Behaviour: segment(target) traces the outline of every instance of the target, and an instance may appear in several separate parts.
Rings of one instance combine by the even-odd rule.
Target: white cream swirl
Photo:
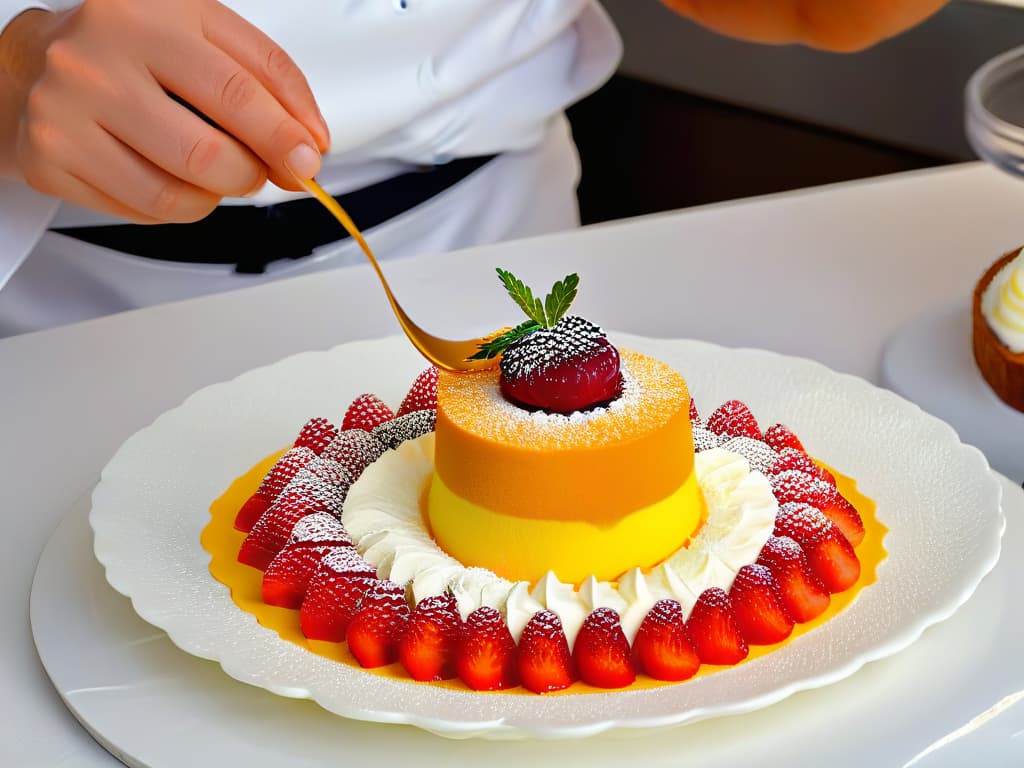
[[[998,271],[984,291],[981,302],[983,314],[989,326],[1002,343],[1014,354],[1024,354],[1024,248],[1018,254]]]
[[[773,530],[778,506],[767,479],[759,472],[751,470],[745,457],[720,448],[703,451],[695,456],[695,471],[707,504],[707,518],[694,540],[647,573],[635,568],[613,583],[589,577],[577,589],[549,572],[534,585],[506,580],[486,569],[464,566],[437,547],[425,525],[419,503],[433,473],[434,435],[430,434],[401,445],[369,466],[348,492],[341,520],[361,555],[377,568],[378,576],[410,586],[413,601],[451,589],[463,618],[484,604],[502,611],[514,638],[518,639],[527,622],[540,609],[547,608],[560,616],[570,648],[586,616],[597,607],[611,607],[619,613],[624,632],[631,641],[647,613],[659,598],[672,598],[680,602],[686,617],[703,589],[716,586],[728,591],[739,568],[754,561]]]

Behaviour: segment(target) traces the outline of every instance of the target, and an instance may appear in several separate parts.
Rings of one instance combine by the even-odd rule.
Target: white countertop
[[[583,277],[575,309],[613,329],[649,336],[699,338],[727,346],[759,347],[815,359],[833,368],[879,382],[882,347],[893,333],[921,314],[969,297],[975,281],[998,255],[1024,242],[1024,183],[981,164],[972,163],[729,203],[587,228],[580,231],[384,266],[394,289],[416,321],[444,335],[459,337],[507,322],[506,307],[495,300],[494,266],[509,268],[528,283],[542,286],[575,270]],[[0,485],[5,491],[0,523],[6,545],[2,607],[12,619],[0,642],[7,705],[0,723],[0,764],[116,766],[64,708],[36,656],[28,620],[28,602],[36,561],[57,525],[96,482],[101,468],[126,438],[197,389],[302,350],[325,349],[348,340],[396,334],[399,330],[369,267],[356,267],[125,314],[0,341],[0,426]],[[988,746],[1007,760],[1024,754],[1011,736],[1024,722],[1020,708],[1011,709],[1016,726],[989,736]]]

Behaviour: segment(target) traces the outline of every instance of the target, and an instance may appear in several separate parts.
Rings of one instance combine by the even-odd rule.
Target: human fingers
[[[52,126],[38,123],[28,129],[21,141],[26,159],[22,172],[27,183],[43,192],[110,213],[138,223],[171,222],[185,223],[200,220],[215,208],[220,198],[216,195],[187,183],[154,165],[95,124],[80,124],[75,131],[54,130]],[[89,152],[82,152],[81,147],[89,147]]]
[[[219,196],[243,196],[259,188],[266,179],[266,167],[250,150],[231,136],[208,123],[168,95],[152,77],[144,75],[122,82],[124,98],[97,103],[97,122],[109,133],[166,172],[192,185],[209,191]],[[146,120],[139,120],[140,114],[146,115]]]
[[[248,69],[281,104],[312,133],[321,152],[326,152],[330,143],[329,131],[305,75],[289,55],[267,35],[221,3],[213,3],[204,10],[207,22],[204,29],[207,39]]]
[[[316,140],[308,129],[285,109],[252,73],[225,52],[203,38],[182,41],[184,50],[155,52],[152,68],[153,74],[162,85],[189,103],[252,150],[267,166],[271,179],[287,189],[299,189],[288,172],[289,167],[303,177],[311,177],[320,171],[320,156]]]

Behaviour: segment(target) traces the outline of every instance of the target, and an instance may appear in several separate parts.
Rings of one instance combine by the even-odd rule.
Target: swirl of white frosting
[[[746,458],[721,448],[703,451],[695,456],[695,472],[707,504],[707,518],[694,540],[647,573],[636,567],[614,582],[600,581],[591,576],[578,587],[561,581],[550,571],[533,586],[524,581],[514,583],[480,567],[465,567],[438,547],[424,524],[419,501],[433,474],[434,435],[430,434],[405,443],[370,465],[348,492],[341,520],[361,555],[377,568],[379,577],[410,585],[414,602],[451,589],[463,619],[483,604],[502,611],[513,637],[518,639],[528,620],[544,607],[560,616],[570,648],[586,616],[598,606],[616,609],[626,636],[632,640],[645,616],[658,599],[672,598],[680,602],[686,617],[702,591],[710,586],[728,590],[739,568],[754,561],[773,530],[778,506],[766,476],[750,468]]]
[[[989,326],[1000,341],[1014,354],[1024,353],[1024,248],[1018,254],[998,271],[984,291],[981,302],[982,312]]]

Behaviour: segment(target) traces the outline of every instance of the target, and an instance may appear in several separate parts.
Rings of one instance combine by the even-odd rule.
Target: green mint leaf
[[[579,277],[574,273],[567,276],[561,281],[555,283],[545,300],[546,327],[553,327],[560,320],[576,297]]]
[[[509,294],[531,320],[535,321],[538,325],[547,327],[544,306],[540,299],[533,296],[532,290],[508,271],[498,268],[497,273]]]
[[[528,320],[490,340],[479,345],[480,350],[467,360],[490,359],[499,355],[514,342],[541,327],[535,320]]]

